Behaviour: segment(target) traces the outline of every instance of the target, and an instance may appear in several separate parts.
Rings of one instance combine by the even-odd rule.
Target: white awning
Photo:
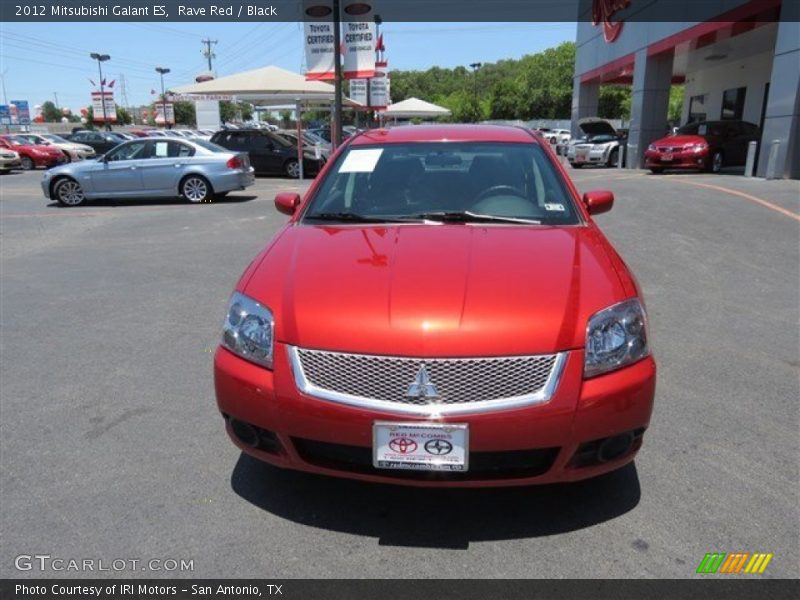
[[[213,94],[235,96],[238,100],[266,106],[296,104],[299,100],[303,105],[318,104],[327,104],[334,101],[335,93],[335,86],[319,81],[309,81],[302,75],[274,66],[268,66],[185,86],[171,87],[170,91],[183,95],[200,94]],[[345,100],[345,105],[356,105],[351,101]]]
[[[387,117],[400,118],[429,118],[434,117],[447,116],[452,113],[449,109],[430,103],[417,98],[410,98],[403,101],[390,105],[382,114]]]

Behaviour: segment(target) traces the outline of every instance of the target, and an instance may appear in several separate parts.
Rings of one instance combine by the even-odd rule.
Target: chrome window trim
[[[484,413],[538,405],[549,402],[554,394],[561,379],[569,352],[560,352],[555,354],[555,362],[544,386],[537,393],[497,400],[478,401],[465,404],[431,404],[422,406],[391,402],[361,397],[321,388],[308,381],[304,372],[297,347],[286,345],[287,353],[297,389],[306,396],[364,409],[407,415],[430,417]],[[481,358],[502,360],[510,357],[462,357],[467,359]],[[408,359],[417,357],[386,357]],[[429,356],[428,360],[443,360]],[[422,363],[427,359],[419,358]]]

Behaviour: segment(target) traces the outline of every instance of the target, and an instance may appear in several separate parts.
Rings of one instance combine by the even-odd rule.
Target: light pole
[[[170,68],[156,67],[156,72],[160,74],[161,87],[162,93],[162,113],[164,121],[164,125],[168,130],[168,126],[166,110],[166,99],[164,83],[164,75],[170,72]]]
[[[483,64],[479,62],[475,62],[468,65],[473,69],[474,87],[474,98],[477,105],[478,96],[477,73],[478,69],[480,69]]]
[[[104,94],[104,84],[101,63],[110,60],[110,56],[106,54],[92,53],[91,52],[90,57],[98,62],[101,92],[101,99],[103,119],[106,129],[110,131],[111,128],[107,121],[105,97]]]

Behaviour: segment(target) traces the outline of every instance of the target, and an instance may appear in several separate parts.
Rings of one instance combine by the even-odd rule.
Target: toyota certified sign
[[[330,80],[335,78],[333,4],[332,0],[303,0],[304,35],[306,60],[306,78],[313,80]]]

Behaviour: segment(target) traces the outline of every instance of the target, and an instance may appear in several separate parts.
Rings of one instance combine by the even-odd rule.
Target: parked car
[[[549,142],[551,146],[558,155],[562,154],[568,145],[571,139],[571,134],[569,130],[561,129],[545,128],[538,129],[542,134],[545,139]]]
[[[740,166],[745,164],[749,143],[760,140],[761,134],[759,127],[749,122],[733,120],[707,121],[691,123],[679,128],[675,134],[655,141],[650,145],[645,153],[646,165],[653,173],[660,173],[667,169],[699,169],[716,173],[726,166]]]
[[[0,149],[12,150],[19,155],[21,166],[24,170],[30,170],[40,167],[44,167],[48,168],[62,163],[66,161],[66,157],[62,151],[53,145],[33,144],[23,137],[16,135],[4,135],[0,137]]]
[[[294,178],[299,177],[299,165],[296,146],[270,131],[259,129],[242,129],[238,130],[225,130],[215,133],[211,140],[214,143],[234,151],[248,153],[251,163],[257,174],[283,175]],[[318,173],[324,163],[323,159],[316,159],[312,153],[305,152],[303,164],[304,174],[312,176]]]
[[[246,153],[232,152],[203,140],[177,140],[142,138],[119,145],[98,160],[75,163],[48,171],[41,185],[46,198],[54,199],[64,206],[76,206],[94,198],[141,197],[182,197],[193,203],[208,202],[231,191],[244,189],[254,184],[254,175]]]
[[[0,172],[6,173],[14,169],[21,168],[21,162],[19,154],[7,148],[0,146]]]
[[[91,131],[86,130],[79,131],[69,136],[65,136],[68,141],[85,145],[92,147],[98,155],[104,154],[126,140],[121,136],[114,132],[102,131]]]
[[[378,482],[433,486],[524,485],[586,479],[617,469],[633,460],[649,423],[655,391],[655,364],[650,352],[644,303],[636,280],[592,218],[612,208],[614,194],[604,190],[579,194],[541,138],[522,128],[489,126],[398,127],[359,135],[327,166],[305,200],[295,192],[279,194],[274,203],[290,220],[252,263],[231,297],[213,367],[217,402],[232,441],[247,454],[280,467]]]
[[[331,151],[331,145],[316,136],[303,130],[303,143],[304,151],[316,157],[319,151],[319,157],[326,161],[330,157]],[[279,130],[274,133],[292,144],[296,149],[297,145],[297,132],[292,130]]]
[[[571,141],[566,150],[567,159],[573,168],[580,168],[586,165],[600,165],[610,167],[617,166],[622,145],[625,139],[624,135],[613,127],[607,120],[598,118],[586,118],[579,121],[578,126],[584,134],[584,137]]]
[[[33,144],[44,145],[52,145],[60,149],[65,155],[68,162],[97,158],[93,148],[89,146],[72,142],[56,134],[17,134],[21,137],[23,137]]]

